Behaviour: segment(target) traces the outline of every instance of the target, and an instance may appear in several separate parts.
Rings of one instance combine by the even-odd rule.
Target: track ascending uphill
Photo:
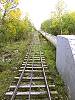
[[[48,70],[44,55],[41,49],[41,46],[38,34],[36,31],[33,35],[33,38],[32,43],[31,43],[27,53],[25,57],[24,62],[23,62],[21,67],[18,70],[18,74],[15,78],[14,76],[14,81],[9,88],[10,89],[6,92],[5,97],[6,99],[4,100],[59,100],[58,92],[55,89],[54,81],[53,80],[50,76],[49,70]]]

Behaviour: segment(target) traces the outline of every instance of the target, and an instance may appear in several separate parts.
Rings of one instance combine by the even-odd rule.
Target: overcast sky
[[[50,13],[54,11],[55,10],[55,6],[56,6],[58,0],[20,0],[19,7],[20,8],[22,12],[22,16],[25,16],[27,12],[29,14],[30,18],[31,19],[33,24],[34,24],[37,29],[39,29],[40,26],[43,21],[50,17]],[[66,6],[64,7],[68,10],[71,11],[75,11],[75,0],[64,0]]]

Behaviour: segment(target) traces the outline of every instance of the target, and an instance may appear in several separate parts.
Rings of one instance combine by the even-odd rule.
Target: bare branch
[[[1,4],[3,4],[7,3],[7,0],[4,2],[0,1]]]
[[[17,5],[15,5],[10,8],[11,9],[13,9],[17,7]]]

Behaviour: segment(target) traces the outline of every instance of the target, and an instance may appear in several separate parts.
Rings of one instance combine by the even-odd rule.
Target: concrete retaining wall
[[[56,48],[56,65],[59,72],[61,76],[64,81],[66,86],[67,86],[70,100],[75,100],[75,35],[58,35],[57,37],[44,32],[41,32],[42,35],[46,38],[52,43],[53,43],[53,44]]]
[[[46,33],[41,31],[41,34],[48,40],[56,47],[57,45],[57,37],[53,35]]]
[[[57,36],[57,43],[56,58],[56,62],[57,68],[62,77],[62,78],[67,86],[69,91],[70,100],[75,100],[75,36],[69,35],[71,36],[67,35],[69,36],[61,35],[63,36]]]

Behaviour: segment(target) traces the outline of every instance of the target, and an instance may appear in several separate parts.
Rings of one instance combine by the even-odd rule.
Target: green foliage
[[[60,29],[59,25],[60,27],[59,22],[57,19],[54,19],[50,20],[52,19],[44,21],[41,25],[41,28],[42,30],[51,34],[56,35],[59,33],[60,33]]]
[[[27,16],[23,19],[21,19],[21,12],[19,8],[16,8],[18,4],[19,0],[0,0],[1,7],[0,12],[0,42],[7,42],[18,41],[23,39],[27,39],[30,32],[32,32],[32,28],[33,28],[31,23]]]
[[[3,100],[4,100],[4,97],[5,89],[6,91],[9,86],[9,81],[11,83],[13,78],[14,78],[15,73],[11,72],[13,71],[8,70],[7,71],[3,71],[0,75],[0,81],[1,79],[0,84],[0,99]]]
[[[28,47],[29,42],[30,43],[32,36],[33,35],[29,35],[27,40],[24,40],[16,42],[8,43],[4,45],[4,43],[0,49],[0,100],[6,100],[4,98],[5,96],[4,95],[5,91],[7,91],[11,83],[14,79],[14,76],[18,75],[16,74],[18,73],[13,71],[16,71],[16,68],[19,68],[21,65],[24,59],[26,52],[26,51]]]
[[[20,0],[0,0],[0,3],[3,9],[7,11],[9,11],[11,9],[15,8],[17,5],[19,1]]]
[[[0,0],[0,6],[1,4],[0,11],[1,14],[3,16],[1,17],[2,19],[1,23],[3,24],[6,16],[7,16],[7,15],[11,10],[16,8],[18,4],[19,0]]]
[[[33,28],[31,23],[29,19],[27,18],[29,17],[25,17],[24,19],[19,18],[21,17],[21,13],[20,9],[16,8],[18,9],[11,10],[7,15],[4,21],[4,23],[3,23],[1,28],[0,29],[0,41],[4,42],[2,41],[6,42],[19,41],[17,40],[27,39],[28,34],[31,32],[32,32],[32,28]]]
[[[75,34],[75,12],[70,12],[72,13],[69,13],[62,15],[62,33],[63,35],[68,34]],[[49,19],[45,21],[41,24],[41,28],[42,30],[51,34],[58,35],[61,33],[60,23],[60,19],[55,17],[51,18],[53,19]]]
[[[75,34],[75,12],[71,12],[73,13],[66,14],[62,16],[63,24],[62,22],[63,34]]]
[[[51,28],[50,26],[51,22],[50,20],[46,20],[43,24],[42,22],[41,29],[45,31],[46,32],[48,32],[51,33],[49,32]]]

